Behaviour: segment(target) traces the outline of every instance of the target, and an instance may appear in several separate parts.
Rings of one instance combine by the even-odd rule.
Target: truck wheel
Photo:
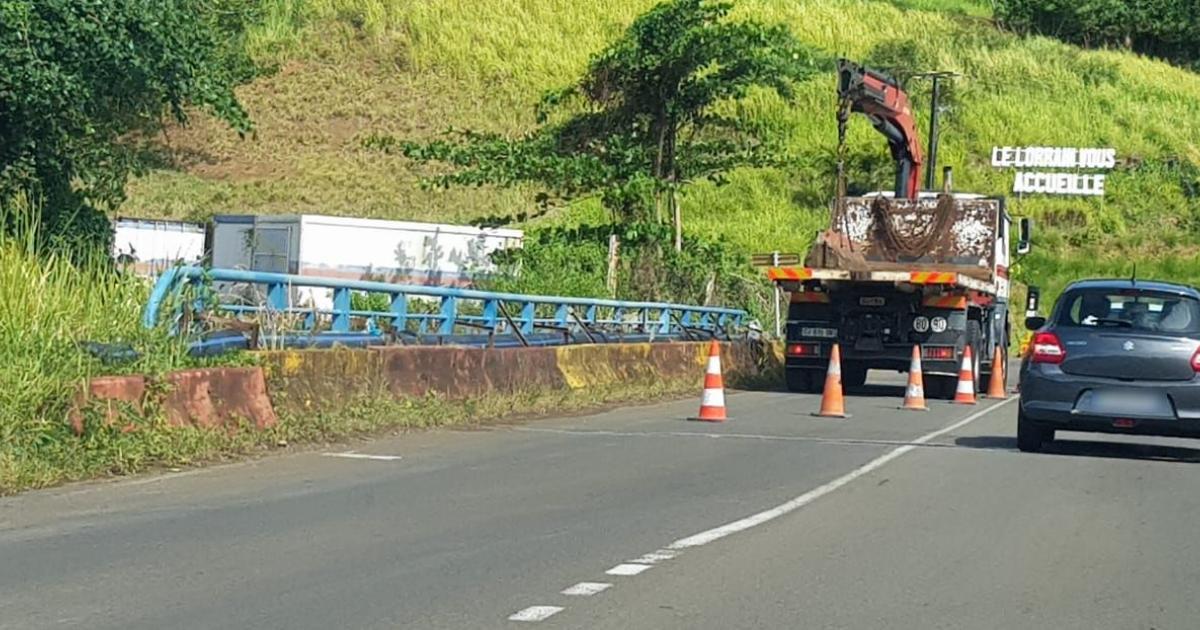
[[[1040,452],[1046,443],[1054,440],[1055,429],[1037,425],[1028,419],[1023,412],[1018,411],[1017,432],[1017,439],[1018,449],[1023,452]]]
[[[842,374],[843,385],[848,388],[860,388],[864,386],[866,381],[868,370],[866,367],[855,365],[845,365]]]
[[[816,393],[820,392],[823,386],[822,378],[823,374],[820,370],[796,369],[786,369],[785,375],[787,388],[790,392],[799,393]]]

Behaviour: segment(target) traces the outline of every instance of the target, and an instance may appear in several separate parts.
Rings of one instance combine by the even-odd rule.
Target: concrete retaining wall
[[[115,401],[132,406],[137,410],[159,407],[174,426],[230,427],[243,422],[261,429],[277,424],[276,409],[328,408],[362,396],[389,396],[399,399],[433,395],[452,400],[470,399],[493,393],[508,394],[662,383],[694,383],[699,392],[708,353],[708,343],[605,344],[538,348],[481,349],[446,346],[261,352],[260,367],[199,369],[174,372],[159,380],[163,388],[141,376],[95,378],[77,399],[70,421],[78,433],[84,430],[83,406],[100,406],[100,421],[110,424],[119,421]],[[781,374],[782,352],[778,345],[748,342],[722,343],[722,361],[727,385]]]

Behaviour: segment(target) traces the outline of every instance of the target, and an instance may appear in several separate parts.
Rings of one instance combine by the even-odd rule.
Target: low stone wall
[[[159,407],[174,426],[221,427],[246,423],[260,429],[277,424],[276,409],[329,408],[349,399],[367,396],[389,396],[399,399],[434,395],[453,400],[471,399],[493,393],[507,394],[610,387],[631,384],[694,382],[699,392],[710,344],[695,342],[578,345],[557,347],[488,349],[447,346],[410,346],[358,349],[271,351],[260,353],[260,367],[197,369],[174,372],[155,383],[142,376],[94,378],[77,399],[70,419],[77,432],[83,432],[84,416],[80,410],[88,405],[101,407],[101,420],[110,424],[119,421],[118,404],[130,405],[137,411]],[[782,348],[775,344],[738,342],[722,344],[722,363],[728,386],[781,374]]]

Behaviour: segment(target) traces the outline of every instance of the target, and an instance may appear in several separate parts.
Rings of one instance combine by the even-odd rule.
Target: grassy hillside
[[[201,218],[219,212],[311,212],[442,221],[463,221],[530,210],[529,191],[424,191],[417,185],[419,174],[404,159],[362,149],[362,138],[373,132],[423,139],[452,126],[514,132],[532,123],[531,106],[542,90],[567,82],[583,68],[587,59],[655,0],[267,0],[267,16],[250,37],[255,57],[278,68],[240,91],[259,127],[256,137],[242,141],[213,121],[199,120],[190,128],[172,130],[161,139],[161,167],[132,183],[125,215]],[[963,75],[950,95],[940,164],[955,166],[958,189],[1007,194],[1013,177],[988,165],[992,145],[1113,146],[1121,159],[1104,200],[1035,198],[1011,199],[1011,211],[1038,219],[1041,249],[1024,264],[1024,279],[1053,289],[1076,276],[1127,272],[1136,252],[1141,274],[1200,282],[1200,175],[1200,75],[1120,52],[1085,51],[1044,38],[1021,39],[998,31],[991,25],[985,0],[740,0],[738,13],[785,23],[802,39],[832,54],[900,67],[955,70]],[[698,186],[684,197],[685,228],[693,233],[723,234],[748,251],[801,251],[825,221],[835,140],[833,70],[805,85],[793,105],[762,95],[745,105],[759,123],[786,137],[803,165],[792,172],[745,171],[724,187]],[[891,168],[882,139],[861,119],[855,121],[850,135],[853,183],[864,188],[888,188]],[[572,223],[600,217],[597,205],[585,202],[531,222]],[[919,116],[926,117],[927,87],[914,81]]]

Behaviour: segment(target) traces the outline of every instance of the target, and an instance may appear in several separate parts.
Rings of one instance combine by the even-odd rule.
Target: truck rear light
[[[1048,332],[1039,332],[1035,334],[1032,345],[1032,363],[1060,364],[1065,360],[1066,352],[1060,340],[1055,333]],[[1195,358],[1193,358],[1193,365],[1195,365]]]
[[[820,344],[814,343],[796,343],[794,344],[789,344],[787,350],[787,355],[791,357],[816,357],[820,356]]]
[[[931,360],[953,360],[955,357],[955,348],[952,346],[927,346],[922,349],[923,358]]]

